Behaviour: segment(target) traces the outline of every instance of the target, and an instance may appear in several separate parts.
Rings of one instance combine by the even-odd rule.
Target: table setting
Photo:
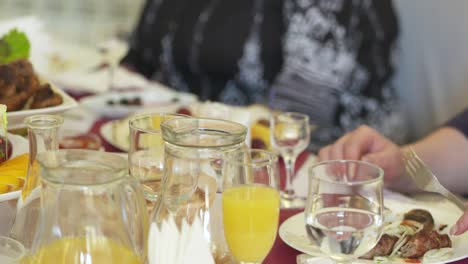
[[[0,165],[0,180],[11,172],[16,184],[0,181],[0,187],[8,188],[0,196],[0,263],[146,263],[150,264],[223,263],[307,264],[314,263],[468,263],[468,234],[450,237],[449,230],[463,212],[454,203],[436,194],[403,194],[384,188],[384,171],[376,165],[362,161],[342,160],[319,162],[315,153],[309,152],[310,136],[315,126],[308,116],[300,113],[277,111],[262,105],[230,106],[215,102],[202,102],[193,94],[178,92],[117,65],[125,47],[115,42],[107,42],[105,55],[83,46],[83,53],[93,57],[85,67],[62,72],[52,71],[38,73],[38,81],[50,83],[53,95],[62,98],[61,104],[31,110],[28,104],[16,111],[5,111],[2,120],[3,138],[11,143],[11,156]],[[379,255],[377,247],[385,243],[384,238],[392,243],[386,254]],[[418,252],[419,244],[425,239],[438,245]],[[37,24],[33,17],[25,20],[23,29]]]

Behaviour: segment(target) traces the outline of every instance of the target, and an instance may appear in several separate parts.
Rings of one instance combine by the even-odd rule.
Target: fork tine
[[[417,172],[416,166],[415,166],[412,158],[408,156],[410,156],[411,155],[407,152],[405,152],[403,158],[405,168],[411,175]]]
[[[421,174],[420,169],[421,171],[421,168],[417,162],[415,162],[414,155],[412,155],[411,151],[409,151],[404,153],[403,158],[405,169],[409,175],[413,180],[415,184],[419,187],[421,187],[418,180],[417,181],[417,176]]]
[[[419,170],[420,172],[421,167],[417,164],[416,165],[414,161],[410,160],[408,163],[409,170],[413,172],[413,174],[418,174]]]

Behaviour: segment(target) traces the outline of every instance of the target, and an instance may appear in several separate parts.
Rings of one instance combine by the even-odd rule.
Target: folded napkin
[[[192,224],[189,224],[183,219],[180,231],[172,218],[162,223],[160,228],[155,223],[151,224],[148,241],[148,256],[149,264],[165,264],[169,263],[174,264],[214,264],[214,260],[208,243],[205,239],[203,235],[202,225],[198,217],[197,217]]]

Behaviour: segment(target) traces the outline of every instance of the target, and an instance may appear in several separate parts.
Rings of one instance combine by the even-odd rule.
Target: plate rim
[[[2,194],[0,194],[0,202],[3,202],[19,198],[20,194],[21,194],[21,190],[15,190],[17,191],[13,191]]]
[[[89,110],[104,116],[114,117],[124,117],[134,113],[136,113],[143,109],[171,108],[176,108],[184,105],[196,103],[198,99],[196,95],[189,93],[162,90],[147,88],[142,89],[114,92],[110,91],[85,97],[79,102]],[[144,96],[150,93],[157,95],[158,92],[163,94],[168,97],[173,98],[178,98],[179,100],[174,102],[170,101],[160,101],[163,105],[143,105],[139,106],[111,105],[113,106],[103,105],[97,108],[96,104],[106,100],[110,98],[126,96]]]
[[[118,149],[125,152],[128,152],[129,149],[113,141],[111,137],[110,139],[107,131],[110,131],[110,134],[112,134],[112,124],[118,122],[122,120],[120,119],[118,120],[112,120],[108,121],[101,125],[101,126],[99,129],[99,133],[104,140],[109,144]]]
[[[34,109],[28,109],[16,111],[8,112],[7,110],[8,126],[9,129],[16,129],[26,127],[22,120],[19,121],[18,119],[23,119],[29,116],[37,114],[47,114],[64,112],[65,111],[78,106],[78,102],[64,91],[50,82],[46,81],[45,82],[50,84],[53,91],[61,96],[63,100],[62,104],[50,107]]]

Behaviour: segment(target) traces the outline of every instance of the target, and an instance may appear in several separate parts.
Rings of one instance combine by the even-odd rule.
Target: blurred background
[[[0,20],[9,19],[17,17],[33,15],[41,19],[48,31],[64,38],[82,43],[93,44],[101,42],[116,36],[125,37],[131,32],[137,21],[141,7],[145,0],[40,0],[1,0]]]
[[[468,48],[468,18],[464,13],[468,8],[468,1],[462,0],[441,1],[437,0],[394,0],[400,22],[400,42],[401,50],[396,85],[405,103],[405,107],[408,114],[408,125],[410,129],[410,138],[418,138],[426,134],[441,124],[468,105]],[[30,15],[40,19],[47,31],[62,38],[95,47],[100,43],[115,37],[126,39],[136,25],[144,0],[1,0],[0,21]]]

